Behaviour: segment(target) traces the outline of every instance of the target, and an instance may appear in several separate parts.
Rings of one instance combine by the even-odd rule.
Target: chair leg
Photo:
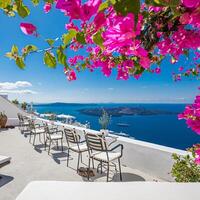
[[[63,140],[61,138],[61,143],[62,151],[63,153]]]
[[[32,133],[30,131],[29,143],[31,143],[31,141]]]
[[[59,149],[58,144],[58,140],[56,141],[57,151]]]
[[[46,141],[45,134],[43,134],[44,141],[44,145]]]
[[[94,165],[94,159],[92,157],[92,161],[93,169],[95,168]]]
[[[101,160],[101,175],[102,173],[102,164],[103,164]]]
[[[42,143],[41,138],[41,134],[39,134],[39,139],[40,143]]]
[[[50,139],[49,145],[48,156],[50,154],[51,144],[52,141]]]
[[[89,181],[90,176],[89,178],[90,166],[90,157],[89,157],[88,170],[87,177]]]
[[[82,153],[80,153],[81,163],[83,163],[82,157]]]
[[[45,151],[46,151],[47,143],[47,138],[44,143],[45,147]]]
[[[122,177],[121,168],[120,158],[118,158],[119,167],[120,175],[120,181],[122,181]]]
[[[107,183],[109,180],[109,170],[110,166],[109,165],[109,161],[107,164]]]
[[[36,134],[34,134],[34,138],[33,145],[35,145]]]
[[[69,165],[69,149],[68,147],[68,151],[67,160],[67,168]]]
[[[81,153],[78,153],[78,158],[77,169],[77,173],[79,169],[79,167],[80,157]]]

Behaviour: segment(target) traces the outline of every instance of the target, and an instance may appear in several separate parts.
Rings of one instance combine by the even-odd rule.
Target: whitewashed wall
[[[0,112],[5,112],[6,116],[7,114],[8,120],[6,125],[10,125],[15,126],[19,124],[18,118],[17,117],[17,113],[27,114],[23,111],[23,110],[18,107],[5,98],[1,96],[0,97]]]
[[[153,176],[167,181],[174,181],[170,173],[172,168],[173,162],[172,157],[172,153],[176,153],[179,155],[186,155],[187,153],[188,152],[184,151],[181,150],[151,143],[137,140],[120,136],[116,136],[118,137],[117,139],[118,143],[119,143],[123,144],[124,148],[124,150],[122,160],[122,164],[132,168],[134,168]],[[57,125],[63,126],[67,128],[75,128],[79,134],[83,135],[83,130],[86,130],[86,132],[96,133],[100,133],[98,131],[89,129],[85,129],[80,127],[75,127],[71,125],[61,124],[63,123],[57,123]]]

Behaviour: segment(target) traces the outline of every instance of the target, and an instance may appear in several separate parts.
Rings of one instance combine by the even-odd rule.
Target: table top
[[[52,200],[59,199],[88,200],[135,200],[180,200],[199,199],[200,195],[200,183],[180,183],[158,182],[111,182],[107,183],[103,182],[73,182],[51,181],[35,181],[28,184],[16,200]]]

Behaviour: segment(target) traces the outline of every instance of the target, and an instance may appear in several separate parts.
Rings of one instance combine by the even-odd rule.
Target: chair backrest
[[[68,146],[69,147],[70,147],[70,143],[75,144],[77,144],[77,146],[80,142],[80,136],[77,134],[75,129],[69,129],[65,128],[64,130],[66,139]]]
[[[107,146],[104,136],[99,134],[89,133],[85,133],[85,136],[88,147],[88,149],[92,151],[92,150],[97,151],[107,151]]]
[[[49,126],[47,122],[42,122],[44,127],[45,133],[48,139],[49,138],[50,138],[51,133],[52,134],[49,128]]]

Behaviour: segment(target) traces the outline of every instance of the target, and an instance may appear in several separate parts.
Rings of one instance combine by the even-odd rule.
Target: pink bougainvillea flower
[[[74,24],[72,21],[71,23],[65,24],[65,28],[68,30],[73,29],[77,31],[79,31],[79,28],[75,25]]]
[[[158,67],[155,69],[155,73],[160,74],[161,70],[160,67]]]
[[[164,9],[160,6],[161,7],[156,6],[158,7],[154,6],[149,6],[149,11],[152,12],[159,12],[163,10]]]
[[[70,70],[72,71],[69,71],[66,73],[67,77],[68,80],[71,81],[76,80],[76,74],[74,70]]]
[[[200,95],[198,95],[195,100],[193,104],[191,105],[186,106],[184,112],[178,115],[178,118],[181,119],[185,119],[188,126],[189,127],[195,132],[200,135]]]
[[[197,165],[200,165],[200,148],[198,149],[196,149],[195,152],[196,155],[195,162]]]
[[[183,71],[184,68],[181,66],[180,68],[179,66],[179,71]]]
[[[196,159],[195,157],[195,163],[198,165],[200,165],[200,157],[199,155]]]
[[[148,57],[141,57],[139,62],[140,64],[143,68],[148,69],[150,67],[151,61]]]
[[[108,28],[102,35],[105,41],[104,44],[104,46],[108,49],[106,50],[111,52],[117,50],[119,51],[120,48],[128,46],[132,44],[133,43],[133,39],[136,35],[134,31],[134,15],[132,14],[128,14],[126,17],[116,16],[112,18],[112,23],[110,20],[109,25],[110,25]]]
[[[57,0],[56,7],[56,8],[61,10],[63,12],[70,17],[70,20],[75,19],[80,19],[81,15],[81,0]]]
[[[81,18],[83,21],[87,21],[90,20],[90,19],[93,15],[97,13],[99,7],[102,2],[102,0],[88,0],[86,3],[81,6],[81,9],[82,13]]]
[[[33,35],[37,36],[37,32],[36,34],[37,29],[33,24],[29,23],[20,23],[20,27],[23,33],[27,35]]]
[[[192,8],[196,8],[200,3],[200,1],[198,0],[182,0],[182,2],[185,7]]]
[[[51,10],[52,6],[52,4],[47,2],[46,2],[43,8],[45,13],[47,13]]]
[[[96,30],[96,31],[106,22],[106,18],[104,13],[103,12],[99,12],[95,17],[94,19],[94,23]]]

